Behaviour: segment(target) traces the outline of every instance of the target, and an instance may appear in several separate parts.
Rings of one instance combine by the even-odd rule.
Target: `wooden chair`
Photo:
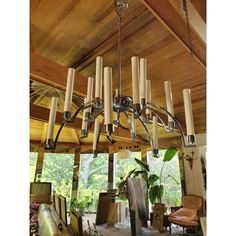
[[[194,230],[194,235],[197,235],[199,222],[199,215],[202,214],[203,205],[203,201],[202,197],[197,196],[193,195],[184,195],[182,199],[182,208],[170,214],[169,218],[168,219],[170,223],[170,231],[171,229],[171,223],[182,226],[182,227],[187,228],[193,228]]]
[[[81,236],[85,235],[83,233],[83,231],[82,216],[78,215],[78,213],[73,210],[71,213],[70,218],[70,224],[68,225],[68,229],[70,233],[70,235],[77,236]]]

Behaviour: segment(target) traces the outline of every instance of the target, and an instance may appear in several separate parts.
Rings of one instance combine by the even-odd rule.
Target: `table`
[[[168,226],[170,229],[171,225],[170,227],[170,223],[168,219],[168,218],[170,214],[168,213],[164,213],[164,224],[165,230]]]

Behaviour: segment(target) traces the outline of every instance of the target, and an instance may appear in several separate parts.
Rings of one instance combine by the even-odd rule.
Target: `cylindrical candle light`
[[[139,96],[139,66],[138,68],[139,62],[139,58],[135,56],[134,55],[131,59],[132,75],[132,92],[133,100],[133,104],[139,104],[140,101]]]
[[[51,140],[52,142],[53,138],[53,134],[56,117],[57,109],[58,98],[56,97],[52,97],[51,100],[51,106],[50,110],[48,126],[47,133],[47,140]]]
[[[157,117],[155,116],[153,116],[153,155],[156,156],[157,156],[158,152],[158,141],[157,130],[158,132]]]
[[[93,153],[95,156],[96,158],[97,156],[97,141],[99,133],[99,122],[98,118],[96,118],[94,124],[94,128],[93,143]]]
[[[150,102],[151,102],[151,80],[146,80],[146,99],[147,103]],[[149,118],[151,114],[151,111],[148,109],[146,109],[146,114],[148,117]]]
[[[141,103],[143,106],[146,102],[146,87],[147,71],[147,63],[145,58],[141,58],[140,61],[140,95]]]
[[[166,103],[167,107],[167,111],[173,115],[174,116],[173,100],[171,88],[171,82],[169,81],[165,81],[164,84],[165,89]],[[168,115],[168,122],[173,122],[173,121],[172,117]]]
[[[103,58],[101,56],[97,56],[99,57],[96,57],[96,66],[95,83],[95,99],[102,98],[102,78],[103,62]]]
[[[92,101],[93,95],[93,88],[94,78],[92,77],[88,77],[87,93],[87,101],[90,102]]]
[[[136,121],[134,117],[134,115],[132,112],[131,117],[131,128],[132,126],[131,133],[131,138],[134,139],[136,138]]]
[[[184,89],[183,92],[184,105],[185,113],[186,124],[187,134],[189,136],[194,136],[195,132],[194,129],[194,125],[192,109],[191,96],[191,90],[189,89]],[[191,141],[193,142],[192,139]]]
[[[112,88],[112,68],[110,67],[105,67],[104,70],[104,123],[109,131],[110,134],[112,132],[113,122],[112,112],[113,110],[113,105]]]
[[[93,98],[93,86],[94,78],[92,77],[88,77],[87,92],[87,102],[91,102]],[[91,112],[91,106],[88,110],[88,112]],[[88,117],[88,114],[87,115]]]
[[[83,110],[83,115],[82,122],[81,133],[82,135],[86,135],[87,133],[87,123],[86,116],[87,108]],[[87,101],[87,97],[85,97],[84,99],[84,103],[85,105]]]
[[[71,107],[72,101],[73,92],[74,80],[75,74],[75,70],[74,68],[70,68],[68,69],[67,82],[66,88],[65,99],[64,108],[65,118],[68,119],[70,118]]]

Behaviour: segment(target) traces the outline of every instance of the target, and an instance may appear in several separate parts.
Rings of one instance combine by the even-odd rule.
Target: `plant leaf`
[[[126,178],[126,179],[130,177],[131,177],[131,175],[135,172],[136,168],[132,170],[128,173],[128,174]]]
[[[176,154],[178,152],[177,148],[173,147],[170,147],[170,149],[169,147],[165,153],[163,160],[163,162],[166,162],[172,160],[172,159]]]
[[[138,170],[140,171],[135,171],[134,173],[134,177],[136,177],[140,174],[147,174],[147,171],[145,170]]]
[[[149,166],[143,162],[136,158],[134,158],[136,162],[141,168],[143,170],[145,170],[149,172]]]
[[[156,185],[149,188],[149,198],[151,203],[154,204],[155,203],[159,193],[159,187],[160,186]]]
[[[148,183],[150,186],[154,185],[154,183],[160,178],[155,174],[151,174],[148,178]]]
[[[181,184],[180,183],[173,175],[169,174],[168,177],[172,178],[177,185]]]

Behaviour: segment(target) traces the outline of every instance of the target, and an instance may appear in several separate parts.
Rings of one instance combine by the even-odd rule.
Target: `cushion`
[[[182,208],[178,210],[177,211],[170,214],[170,217],[187,217],[189,219],[197,221],[198,220],[197,213],[197,209],[190,209],[186,208]]]
[[[198,226],[198,221],[192,220],[191,217],[184,217],[186,216],[178,217],[173,217],[169,216],[168,218],[169,222],[179,225],[186,226]]]

